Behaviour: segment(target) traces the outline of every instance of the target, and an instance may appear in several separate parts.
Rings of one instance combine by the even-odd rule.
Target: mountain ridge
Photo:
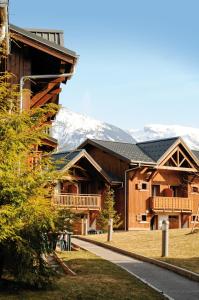
[[[199,150],[199,128],[189,127],[191,126],[174,125],[152,124],[145,125],[143,129],[134,129],[124,130],[118,127],[108,123],[97,120],[86,115],[74,112],[68,109],[69,108],[62,107],[58,113],[52,127],[52,136],[58,140],[59,149],[60,151],[69,150],[73,149],[80,145],[86,138],[93,139],[123,142],[132,143],[148,141],[152,140],[169,138],[178,136],[182,137],[189,147],[194,150]]]

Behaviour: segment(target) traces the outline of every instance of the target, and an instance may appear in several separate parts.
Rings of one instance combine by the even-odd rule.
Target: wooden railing
[[[58,194],[54,195],[52,200],[54,205],[62,207],[71,208],[82,209],[80,208],[85,209],[101,210],[101,195],[95,194]]]
[[[161,211],[159,210],[168,211],[192,211],[192,200],[191,198],[175,197],[160,197],[156,196],[158,197],[151,197],[151,208],[154,210]]]

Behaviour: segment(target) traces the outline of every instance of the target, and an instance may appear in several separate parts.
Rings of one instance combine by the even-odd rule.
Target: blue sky
[[[165,1],[155,0],[82,0],[71,1],[65,0],[36,0],[32,1],[22,0],[10,0],[10,21],[16,25],[23,27],[31,27],[63,29],[65,34],[65,46],[70,49],[76,51],[80,56],[76,74],[63,90],[60,101],[63,105],[73,110],[113,124],[125,129],[132,128],[140,128],[147,124],[157,123],[166,124],[175,124],[199,127],[199,20],[198,16],[199,6],[199,0],[169,0]]]

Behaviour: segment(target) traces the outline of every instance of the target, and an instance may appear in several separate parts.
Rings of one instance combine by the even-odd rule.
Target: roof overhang
[[[163,155],[158,161],[157,163],[158,167],[158,168],[162,168],[161,165],[162,163],[167,157],[177,146],[181,144],[192,159],[196,166],[199,166],[199,161],[181,137],[179,137]],[[194,171],[197,171],[196,168]],[[187,169],[185,168],[185,170],[189,170]],[[180,172],[182,170],[181,168]],[[172,169],[174,169],[173,167]],[[192,171],[194,170],[190,170]]]
[[[83,149],[83,150],[79,152],[79,154],[75,156],[72,160],[67,163],[67,161],[66,160],[66,165],[59,171],[62,172],[67,171],[77,163],[80,159],[85,158],[89,161],[89,162],[105,180],[108,183],[112,185],[117,184],[118,184],[118,182],[112,181],[110,177],[108,175],[94,159]],[[67,160],[67,157],[66,158]]]
[[[21,42],[29,46],[46,53],[55,57],[65,62],[69,63],[73,65],[75,64],[78,58],[77,54],[73,51],[49,41],[34,34],[28,31],[14,25],[10,24],[9,28],[11,33],[12,33],[12,38],[17,41]]]

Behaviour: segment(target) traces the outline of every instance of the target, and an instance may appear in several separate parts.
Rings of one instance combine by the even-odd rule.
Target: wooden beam
[[[170,158],[172,160],[176,167],[178,167],[178,164],[173,157],[172,155]]]
[[[157,170],[153,170],[150,175],[147,179],[147,183],[148,182],[151,180],[152,180],[152,178],[159,172]]]
[[[166,170],[181,171],[192,172],[196,172],[198,171],[194,168],[188,168],[176,167],[162,166],[158,166],[157,169],[162,170]]]
[[[41,106],[45,104],[52,98],[60,93],[62,89],[61,88],[57,88],[59,89],[53,90],[51,92],[47,94],[36,103],[35,104],[31,106],[31,108],[36,107],[37,107]]]
[[[31,106],[33,106],[43,97],[47,94],[55,87],[63,81],[66,79],[64,78],[58,78],[54,79],[55,80],[49,82],[47,86],[47,88],[33,96],[31,100]]]

